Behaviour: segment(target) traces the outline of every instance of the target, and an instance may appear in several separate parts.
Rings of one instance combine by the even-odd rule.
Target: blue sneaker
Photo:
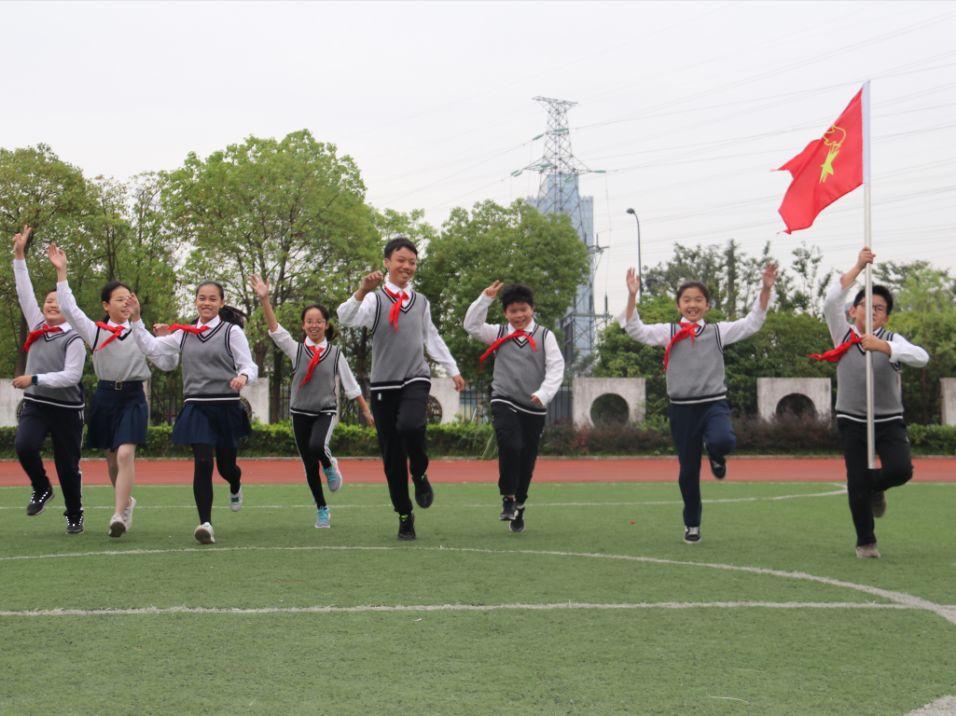
[[[330,509],[326,506],[318,507],[316,515],[315,528],[330,528]]]
[[[338,463],[337,459],[333,457],[331,460],[331,465],[324,469],[326,476],[329,489],[331,492],[335,492],[339,490],[343,483],[343,477],[338,467]]]

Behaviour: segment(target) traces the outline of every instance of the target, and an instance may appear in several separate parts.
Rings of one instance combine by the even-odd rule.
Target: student
[[[220,475],[230,484],[229,506],[232,511],[239,511],[243,503],[241,471],[236,462],[239,441],[251,433],[251,425],[238,395],[241,388],[257,379],[258,369],[251,356],[247,339],[242,330],[242,313],[225,305],[224,288],[216,281],[204,281],[197,286],[195,302],[199,317],[192,325],[168,325],[169,335],[155,337],[148,333],[140,318],[140,307],[134,295],[129,298],[135,340],[147,357],[178,356],[182,364],[184,405],[175,422],[172,436],[174,444],[191,445],[194,456],[194,472],[193,489],[200,522],[193,534],[202,545],[215,542],[212,520],[213,489],[212,485],[213,457]]]
[[[430,385],[430,370],[424,356],[424,350],[452,376],[456,390],[461,391],[465,385],[454,360],[432,322],[429,302],[424,296],[412,290],[411,281],[417,268],[417,247],[405,237],[389,240],[384,249],[384,265],[388,278],[379,270],[366,275],[354,295],[338,307],[337,313],[343,326],[369,328],[372,336],[372,360],[370,396],[379,444],[393,508],[399,515],[398,539],[415,540],[414,516],[408,490],[409,469],[415,488],[415,501],[422,509],[429,507],[433,501],[433,491],[426,474],[428,459],[426,452],[426,406]]]
[[[877,285],[872,288],[872,334],[866,334],[865,290],[858,291],[848,312],[852,322],[847,321],[846,300],[858,276],[876,257],[871,250],[863,248],[854,266],[833,283],[825,298],[824,314],[835,348],[823,354],[813,354],[811,358],[837,363],[837,389],[836,418],[846,465],[849,507],[856,532],[856,553],[858,558],[880,558],[875,531],[874,517],[882,517],[886,510],[885,490],[904,484],[911,479],[913,472],[910,450],[903,414],[900,376],[901,364],[917,367],[925,366],[929,359],[927,352],[896,333],[887,331],[885,326],[893,309],[893,296],[887,288]],[[869,469],[867,449],[867,411],[865,357],[867,351],[872,354],[875,448],[882,468]]]
[[[634,268],[627,270],[628,300],[626,314],[621,320],[622,327],[636,341],[653,346],[665,346],[664,367],[669,402],[669,423],[680,463],[679,484],[684,504],[684,541],[689,544],[699,543],[702,508],[700,492],[700,469],[703,442],[707,450],[712,474],[719,480],[726,476],[726,457],[736,446],[736,438],[731,425],[729,404],[727,400],[723,352],[724,346],[743,340],[757,332],[764,323],[773,285],[777,276],[776,265],[768,264],[763,273],[761,291],[750,313],[741,320],[706,324],[704,318],[710,306],[710,293],[704,284],[694,281],[684,283],[677,290],[676,301],[681,320],[679,324],[643,324],[636,310],[636,297],[641,284]]]
[[[137,445],[145,445],[149,418],[144,386],[151,373],[143,354],[132,337],[132,329],[129,324],[130,309],[127,302],[132,293],[128,286],[118,281],[110,281],[101,289],[101,305],[106,314],[103,321],[93,322],[78,306],[67,279],[68,259],[63,251],[53,244],[48,247],[48,257],[57,272],[57,299],[62,312],[73,328],[92,350],[93,366],[99,382],[93,397],[87,431],[86,447],[105,450],[109,476],[114,488],[114,512],[109,524],[108,536],[118,538],[130,529],[136,501],[132,494],[135,471],[134,460]],[[176,358],[166,356],[161,362],[166,371],[175,368]]]
[[[270,302],[268,285],[258,276],[251,276],[250,285],[260,300],[270,336],[275,343],[293,362],[293,369],[290,408],[296,445],[305,468],[306,477],[317,509],[315,528],[330,528],[330,511],[326,503],[319,474],[319,464],[324,469],[330,491],[335,492],[342,486],[343,479],[337,460],[330,452],[329,442],[338,417],[336,378],[340,379],[348,399],[356,400],[367,422],[374,426],[373,417],[347,362],[339,348],[328,343],[335,337],[335,331],[329,320],[329,310],[321,304],[312,304],[302,309],[301,318],[305,340],[299,344],[278,322]]]
[[[60,311],[56,291],[47,292],[42,310],[37,303],[25,258],[25,251],[32,229],[25,225],[23,231],[13,237],[14,257],[13,266],[18,300],[25,319],[31,329],[23,350],[27,351],[26,373],[13,379],[13,386],[25,391],[15,439],[15,449],[21,465],[30,479],[33,491],[26,510],[29,517],[40,514],[54,494],[41,458],[41,447],[47,435],[51,436],[55,466],[65,502],[66,534],[81,534],[84,530],[84,515],[82,505],[80,461],[83,423],[84,399],[81,381],[86,355],[82,340]]]
[[[547,413],[547,406],[562,384],[565,364],[556,339],[551,331],[538,325],[534,319],[534,298],[531,289],[522,284],[503,285],[501,281],[494,281],[469,307],[464,320],[464,329],[474,338],[490,346],[480,359],[482,363],[494,353],[495,358],[491,397],[492,420],[498,445],[499,461],[499,490],[503,504],[499,519],[508,522],[512,532],[521,533],[524,529],[525,505]],[[501,325],[485,323],[488,309],[499,293],[503,316],[507,322]]]

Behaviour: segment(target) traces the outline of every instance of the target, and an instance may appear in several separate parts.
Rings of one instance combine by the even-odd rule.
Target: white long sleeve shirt
[[[361,390],[344,356],[340,351],[337,364],[338,374],[347,398],[352,401],[361,394]],[[279,325],[276,331],[268,331],[269,336],[285,355],[294,362],[297,356],[299,344],[283,326]],[[324,340],[316,345],[307,335],[304,341],[305,345],[313,349],[318,348],[324,352],[328,346],[328,341]]]

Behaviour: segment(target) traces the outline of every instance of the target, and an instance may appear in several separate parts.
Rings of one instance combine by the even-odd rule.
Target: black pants
[[[194,472],[193,491],[199,517],[200,523],[211,522],[211,516],[213,501],[213,489],[212,485],[213,463],[214,456],[219,475],[230,484],[230,490],[234,495],[241,487],[241,470],[236,463],[237,453],[235,448],[193,443],[192,447],[194,456]]]
[[[336,414],[322,414],[315,416],[292,413],[292,420],[294,436],[299,454],[303,462],[307,481],[317,507],[326,506],[321,480],[319,465],[325,468],[331,467],[331,454],[328,444],[336,418]]]
[[[849,506],[857,536],[857,546],[872,544],[876,542],[871,502],[874,493],[904,484],[911,479],[913,472],[909,443],[904,422],[900,420],[875,423],[875,450],[880,459],[881,469],[868,469],[867,453],[866,424],[842,418],[837,421],[846,465]]]
[[[718,459],[726,457],[736,447],[736,437],[731,425],[729,403],[725,400],[690,405],[671,404],[669,410],[670,429],[678,454],[680,467],[679,484],[684,504],[683,518],[686,527],[699,527],[701,523],[702,505],[700,490],[700,475],[702,452],[702,444],[706,444],[708,455]]]
[[[41,447],[47,435],[51,436],[55,467],[63,495],[67,515],[76,516],[82,514],[81,473],[79,467],[83,425],[83,411],[40,404],[24,400],[15,438],[15,450],[21,465],[28,476],[34,491],[41,492],[52,488],[42,462]]]
[[[522,506],[526,500],[538,452],[540,440],[547,416],[525,413],[502,403],[492,403],[492,419],[498,447],[499,459],[499,490],[501,495],[514,495],[517,503]]]
[[[400,514],[412,513],[412,504],[409,494],[408,483],[409,469],[415,478],[425,475],[429,463],[426,451],[426,407],[430,387],[428,382],[418,381],[409,384],[400,389],[371,391],[371,408],[376,424],[377,435],[385,473],[394,510]]]

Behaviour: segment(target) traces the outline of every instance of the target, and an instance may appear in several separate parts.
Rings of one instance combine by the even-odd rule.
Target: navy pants
[[[47,435],[51,435],[54,461],[66,508],[66,514],[73,517],[82,514],[81,475],[79,467],[83,426],[83,410],[39,404],[25,399],[22,407],[15,439],[15,450],[22,467],[29,477],[34,491],[39,492],[52,488],[42,462],[41,449]]]
[[[850,510],[857,536],[857,546],[876,543],[874,519],[872,512],[871,500],[873,493],[901,485],[910,480],[913,474],[913,469],[909,443],[904,422],[900,420],[875,423],[875,450],[880,459],[881,469],[868,469],[867,452],[866,423],[840,418],[837,422],[844,454],[847,474],[847,487]]]
[[[391,500],[395,511],[400,514],[411,514],[412,506],[408,486],[409,469],[415,478],[425,475],[429,462],[426,452],[427,399],[431,385],[425,381],[415,381],[399,389],[371,390],[371,408],[376,425],[378,440]]]
[[[679,484],[684,504],[683,519],[686,527],[700,527],[701,521],[702,505],[700,491],[700,474],[702,454],[702,446],[706,445],[709,456],[718,459],[726,457],[736,447],[736,437],[731,425],[729,404],[726,399],[700,404],[671,404],[669,410],[670,429],[678,455],[680,467]]]
[[[492,406],[492,419],[497,441],[499,457],[499,490],[501,495],[514,495],[517,503],[522,506],[528,497],[528,491],[538,453],[540,439],[545,424],[546,416],[522,412],[503,403],[495,402]]]

